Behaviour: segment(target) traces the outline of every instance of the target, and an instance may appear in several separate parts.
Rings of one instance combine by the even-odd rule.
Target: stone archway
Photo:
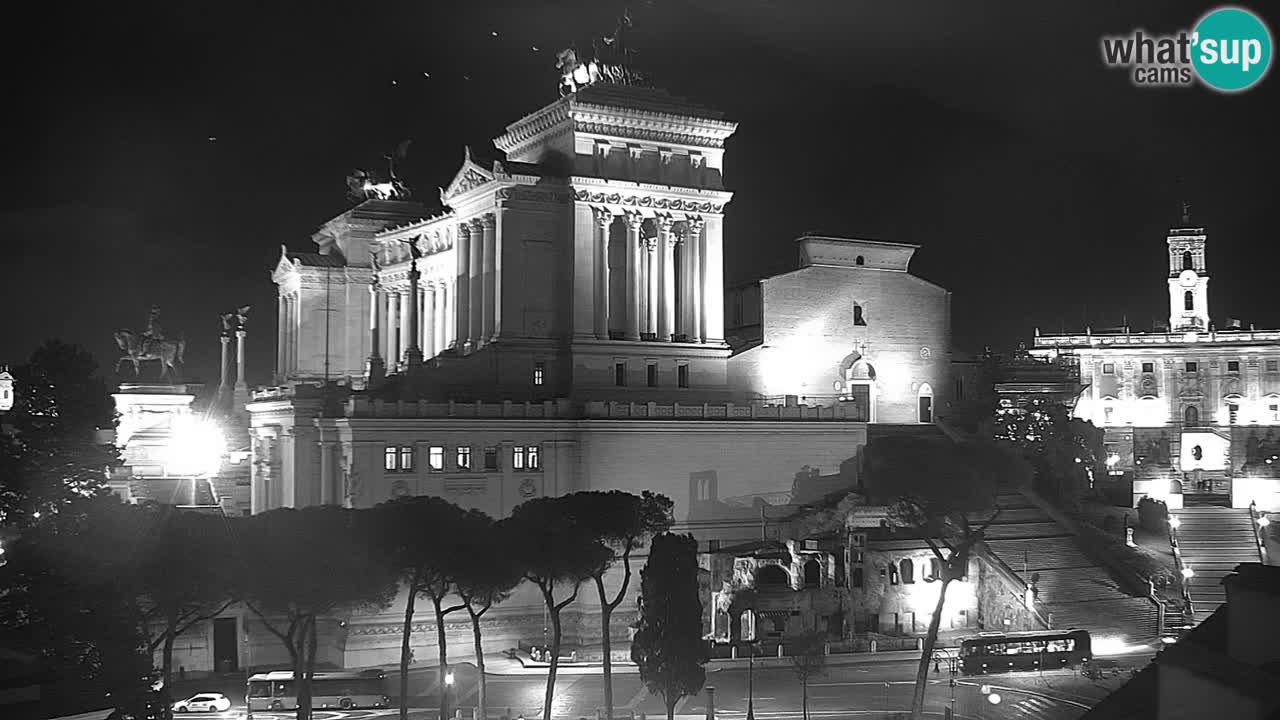
[[[860,353],[856,351],[846,356],[839,364],[838,371],[841,396],[842,402],[853,404],[856,408],[861,410],[862,419],[868,422],[876,422],[877,387],[875,367]]]

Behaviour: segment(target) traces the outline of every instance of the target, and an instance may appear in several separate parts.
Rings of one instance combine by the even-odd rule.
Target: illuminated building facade
[[[1280,331],[1245,330],[1238,321],[1230,321],[1223,330],[1210,323],[1207,289],[1209,279],[1204,228],[1192,226],[1185,212],[1182,225],[1171,229],[1167,237],[1169,315],[1167,328],[1152,332],[1132,332],[1127,327],[1118,332],[1050,335],[1035,334],[1033,355],[1078,367],[1080,382],[1086,386],[1074,413],[1105,430],[1109,461],[1115,471],[1134,472],[1134,503],[1147,495],[1178,505],[1183,491],[1230,494],[1235,506],[1247,506],[1251,499],[1261,499],[1255,477],[1272,477],[1271,460],[1280,455]]]
[[[724,143],[737,127],[716,112],[652,88],[599,83],[575,91],[511,125],[494,143],[506,159],[485,161],[468,149],[435,214],[405,199],[368,199],[324,225],[314,237],[318,253],[283,253],[272,275],[279,289],[278,387],[256,391],[248,406],[253,450],[252,512],[324,503],[366,508],[402,495],[434,495],[502,518],[524,500],[585,490],[653,490],[674,499],[677,528],[708,544],[741,542],[757,535],[757,506],[790,503],[793,478],[802,467],[836,474],[866,443],[868,421],[931,424],[933,388],[946,386],[949,354],[949,293],[907,273],[916,246],[834,238],[801,238],[802,269],[760,282],[762,342],[728,342],[725,321],[723,210],[733,195],[723,189]],[[394,662],[399,653],[397,603],[385,613],[350,618],[341,645],[342,662],[350,667]],[[494,631],[484,637],[494,651],[540,636],[544,615],[535,593],[520,594],[494,611]],[[565,617],[566,642],[590,642],[599,636],[598,610],[584,593]],[[820,352],[799,369],[768,355],[791,342]],[[617,612],[615,629],[624,643],[633,613]],[[469,638],[469,625],[448,628]]]

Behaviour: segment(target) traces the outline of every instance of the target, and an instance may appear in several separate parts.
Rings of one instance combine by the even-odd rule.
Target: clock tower
[[[1209,322],[1207,287],[1209,279],[1206,268],[1205,251],[1206,236],[1203,228],[1191,226],[1188,206],[1184,202],[1181,225],[1171,229],[1167,238],[1169,253],[1169,272],[1168,281],[1170,304],[1169,326],[1171,331],[1208,331]]]

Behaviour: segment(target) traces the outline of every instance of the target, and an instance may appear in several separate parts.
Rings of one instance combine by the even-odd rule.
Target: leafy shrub
[[[1169,517],[1168,508],[1165,502],[1146,497],[1141,500],[1138,505],[1139,523],[1142,528],[1150,532],[1158,533],[1166,530]]]

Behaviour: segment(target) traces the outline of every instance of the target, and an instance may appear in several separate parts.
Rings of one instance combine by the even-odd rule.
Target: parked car
[[[221,693],[200,693],[184,700],[174,702],[172,706],[173,711],[178,713],[195,712],[222,712],[231,708],[231,700]]]

